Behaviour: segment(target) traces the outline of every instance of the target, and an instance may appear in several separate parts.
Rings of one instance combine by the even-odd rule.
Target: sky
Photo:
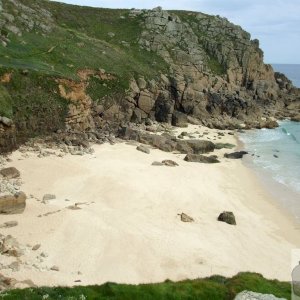
[[[264,52],[265,63],[281,63],[300,64],[300,0],[160,0],[143,0],[145,1],[131,0],[124,1],[116,0],[62,0],[61,2],[72,4],[98,7],[115,8],[146,8],[150,9],[155,7],[160,6],[164,9],[175,9],[196,11],[225,17],[234,23],[239,25],[251,34],[252,39],[256,38],[260,40],[260,46]]]

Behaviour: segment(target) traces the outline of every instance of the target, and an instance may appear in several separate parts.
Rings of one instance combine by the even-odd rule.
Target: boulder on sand
[[[0,198],[0,214],[18,214],[23,213],[24,210],[26,206],[26,196],[24,192],[19,192],[14,195],[10,195],[2,196]]]
[[[225,159],[226,158],[233,159],[239,159],[243,158],[244,154],[245,155],[249,153],[245,151],[237,151],[239,152],[235,152],[227,154],[228,153],[224,154]]]
[[[219,221],[224,222],[231,225],[236,225],[236,222],[235,217],[233,213],[234,212],[229,212],[225,211],[219,215],[218,220]]]
[[[190,162],[207,163],[217,163],[221,162],[217,159],[217,157],[213,155],[212,156],[208,156],[193,154],[187,154],[184,160]]]
[[[5,168],[0,170],[0,173],[4,178],[9,179],[16,178],[20,177],[20,172],[14,167],[8,167],[10,168]]]

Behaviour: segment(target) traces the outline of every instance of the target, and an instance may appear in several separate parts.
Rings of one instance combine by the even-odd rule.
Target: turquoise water
[[[278,72],[284,73],[293,83],[293,85],[300,88],[300,64],[272,64],[274,70]]]
[[[267,179],[271,179],[275,183],[277,183],[278,190],[275,188],[273,192],[277,193],[281,188],[281,197],[282,204],[293,210],[291,212],[300,220],[300,122],[282,121],[277,129],[271,129],[251,130],[239,135],[244,145],[245,150],[249,151],[251,159],[251,164],[255,169],[259,173]],[[288,195],[293,194],[293,199],[292,201]]]

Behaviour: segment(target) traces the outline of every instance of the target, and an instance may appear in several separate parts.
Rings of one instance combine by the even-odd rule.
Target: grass
[[[81,300],[85,299],[90,300],[128,300],[148,300],[152,299],[159,300],[192,300],[196,299],[223,300],[229,300],[234,298],[240,291],[248,290],[261,293],[270,294],[288,299],[291,297],[291,287],[290,283],[273,280],[267,280],[262,275],[254,273],[240,273],[230,279],[220,276],[213,276],[209,278],[191,280],[187,280],[179,282],[173,282],[168,280],[162,283],[154,284],[129,285],[109,283],[99,286],[89,286],[85,287],[79,286],[71,288],[60,287],[50,288],[32,288],[21,290],[13,290],[0,293],[0,299],[7,300],[21,299],[36,300],[41,299],[56,300],[58,299]]]
[[[0,85],[0,115],[3,116],[8,117],[12,117],[12,100],[10,95],[7,91],[5,87]]]

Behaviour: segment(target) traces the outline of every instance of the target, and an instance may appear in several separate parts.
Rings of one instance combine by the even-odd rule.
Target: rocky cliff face
[[[152,10],[106,11],[81,8],[38,0],[8,0],[4,2],[0,0],[0,43],[4,53],[0,76],[0,114],[10,120],[0,119],[0,146],[2,151],[9,149],[25,138],[37,134],[47,134],[58,129],[74,132],[95,132],[109,129],[128,122],[143,123],[153,120],[182,126],[188,121],[219,128],[260,128],[274,125],[273,118],[291,117],[297,120],[300,114],[300,93],[283,74],[275,73],[270,65],[264,64],[262,51],[257,40],[251,40],[250,34],[224,18],[194,12],[164,11],[159,7]],[[37,51],[32,45],[39,40],[46,45]],[[77,15],[86,17],[82,24]],[[74,41],[70,46],[63,39]],[[48,114],[43,113],[47,106]],[[22,96],[27,102],[26,108]],[[29,93],[31,83],[33,87]]]

